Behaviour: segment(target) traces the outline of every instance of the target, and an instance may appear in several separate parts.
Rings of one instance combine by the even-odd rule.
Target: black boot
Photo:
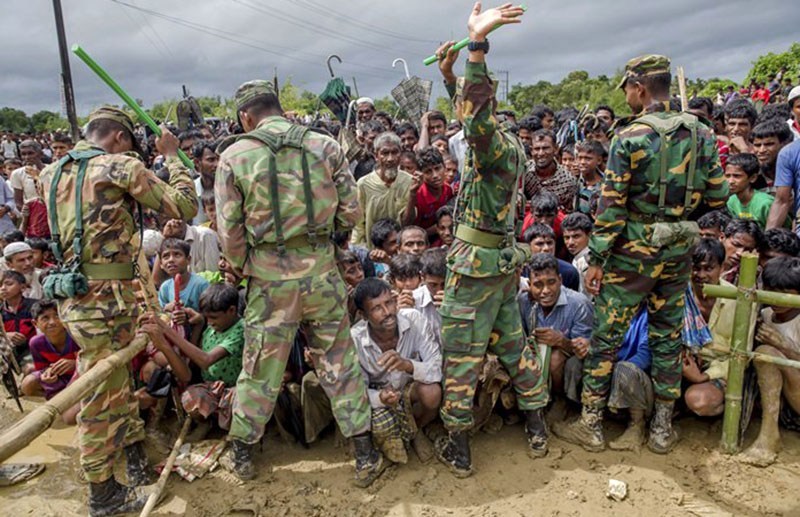
[[[147,457],[143,446],[143,442],[139,441],[124,448],[126,459],[126,472],[129,486],[143,486],[152,483],[153,481]]]
[[[366,433],[353,437],[353,442],[355,461],[355,475],[354,484],[361,488],[365,488],[369,486],[378,478],[388,465],[379,451],[374,448],[371,433]]]
[[[237,440],[231,440],[230,445],[232,454],[233,472],[241,481],[248,481],[256,478],[256,471],[252,459],[252,447],[244,442]]]
[[[525,428],[529,444],[528,455],[534,459],[546,456],[548,449],[548,432],[542,409],[531,410],[526,411],[526,423]]]
[[[446,465],[457,478],[465,478],[470,476],[473,471],[472,469],[471,456],[468,433],[465,430],[461,432],[450,432],[447,437],[442,437],[437,441],[436,452],[437,458]]]
[[[138,513],[145,505],[148,497],[147,493],[141,489],[134,488],[121,485],[112,477],[103,482],[90,484],[89,507],[89,513],[90,517],[100,517],[124,514],[134,512]]]
[[[674,401],[662,401],[656,400],[654,406],[654,414],[651,421],[649,439],[647,444],[649,449],[653,452],[659,454],[668,454],[678,441],[678,436],[672,426],[672,417]]]

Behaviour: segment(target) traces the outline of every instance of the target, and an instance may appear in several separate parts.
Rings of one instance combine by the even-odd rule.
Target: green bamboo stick
[[[471,38],[467,37],[454,44],[453,50],[458,51],[464,48],[469,44],[470,39]],[[428,66],[438,61],[439,57],[435,54],[430,56],[423,61],[424,65]],[[503,24],[498,24],[491,29],[490,33],[499,28]],[[527,5],[520,5],[519,7],[525,11],[527,11]]]
[[[748,357],[742,353],[750,352],[751,344],[749,342],[751,314],[755,296],[751,289],[755,286],[758,263],[758,253],[746,253],[741,257],[739,276],[739,288],[737,292],[733,326],[731,349],[732,353],[729,362],[725,400],[722,440],[722,448],[725,453],[734,454],[739,451],[739,433],[742,408],[742,398],[744,374],[748,361]]]
[[[755,290],[756,301],[768,305],[795,308],[800,308],[800,295],[759,290]],[[736,299],[738,291],[737,287],[729,286],[707,284],[703,286],[703,292],[706,296],[715,298]]]
[[[122,89],[116,81],[77,44],[72,46],[71,50],[76,55],[104,82],[135,112],[139,119],[147,125],[156,135],[160,137],[162,133],[160,128],[155,122],[138,104],[126,91]],[[177,153],[184,165],[191,169],[194,169],[194,163],[182,150],[178,149]]]
[[[773,364],[792,368],[796,369],[800,369],[800,361],[793,360],[761,353],[757,352],[744,352],[744,355],[753,361]],[[705,347],[704,350],[707,350],[724,355],[730,355],[731,351],[722,347],[710,345]]]

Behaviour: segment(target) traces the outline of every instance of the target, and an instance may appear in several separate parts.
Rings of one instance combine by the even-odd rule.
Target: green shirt
[[[727,202],[727,207],[729,211],[735,218],[755,220],[762,228],[765,228],[770,210],[774,200],[773,196],[761,191],[755,191],[750,201],[747,205],[743,205],[738,196],[734,195],[730,196]],[[790,228],[791,221],[788,217],[786,223],[790,223],[786,227]]]
[[[228,355],[210,366],[207,370],[202,371],[202,379],[207,382],[222,381],[228,386],[234,386],[242,369],[242,359],[244,343],[244,321],[240,318],[235,324],[223,332],[218,332],[209,326],[204,332],[202,338],[202,350],[208,354],[215,348],[220,347],[227,351]]]

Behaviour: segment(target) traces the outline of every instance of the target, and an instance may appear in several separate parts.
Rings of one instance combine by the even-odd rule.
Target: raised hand
[[[480,2],[476,2],[468,21],[468,28],[470,39],[479,41],[485,39],[486,35],[497,25],[512,24],[521,22],[520,16],[524,13],[524,9],[511,3],[507,3],[495,8],[481,12],[482,7]]]

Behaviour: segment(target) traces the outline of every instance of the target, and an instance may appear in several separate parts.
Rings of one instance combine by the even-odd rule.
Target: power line
[[[164,57],[168,57],[166,53],[148,33],[143,28],[141,32],[145,38],[156,51]],[[139,24],[132,16],[128,11],[121,6],[119,6],[120,9],[124,14],[130,21],[134,26],[138,26]]]
[[[321,62],[302,58],[278,52],[260,45],[266,44],[276,48],[282,48],[288,51],[306,54],[323,60],[327,56],[299,51],[291,48],[260,41],[249,38],[242,38],[236,33],[200,24],[134,5],[121,0],[108,0],[112,2],[160,19],[218,38],[283,58],[316,66],[320,66]],[[380,68],[368,65],[363,65],[353,62],[352,66],[370,69],[375,71],[364,71],[358,72],[363,74],[381,78],[389,78],[394,76],[390,72]],[[251,43],[245,40],[248,40],[256,43]]]

